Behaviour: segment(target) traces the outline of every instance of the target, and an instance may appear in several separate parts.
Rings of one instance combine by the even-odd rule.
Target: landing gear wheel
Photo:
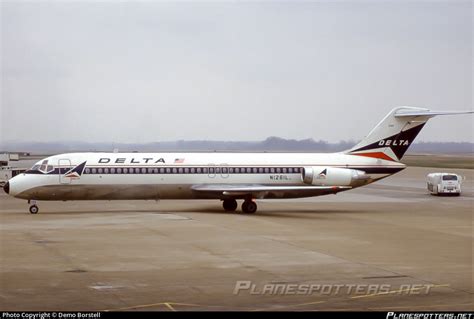
[[[37,214],[39,211],[39,209],[37,205],[33,205],[29,207],[29,212],[32,214]]]
[[[242,210],[244,213],[248,213],[252,214],[256,212],[257,210],[257,205],[254,201],[248,200],[247,200],[243,202],[242,206]]]
[[[227,199],[223,200],[223,207],[225,211],[235,211],[237,207],[237,201],[234,199]]]

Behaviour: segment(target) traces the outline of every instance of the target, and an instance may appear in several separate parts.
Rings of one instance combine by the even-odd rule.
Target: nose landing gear
[[[37,205],[36,206],[36,201],[34,200],[29,200],[28,203],[30,204],[29,211],[32,214],[37,214],[39,211],[39,209]]]
[[[36,205],[31,205],[29,209],[30,213],[33,214],[37,214],[39,210],[38,206]]]

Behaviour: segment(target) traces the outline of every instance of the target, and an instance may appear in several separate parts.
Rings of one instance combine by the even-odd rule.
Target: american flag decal
[[[184,162],[184,158],[176,158],[174,161],[174,163],[183,163]]]

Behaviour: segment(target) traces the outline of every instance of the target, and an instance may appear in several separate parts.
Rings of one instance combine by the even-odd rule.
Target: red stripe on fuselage
[[[354,153],[350,155],[355,155],[368,157],[382,159],[392,161],[396,161],[384,153],[382,152],[371,152],[369,153]]]

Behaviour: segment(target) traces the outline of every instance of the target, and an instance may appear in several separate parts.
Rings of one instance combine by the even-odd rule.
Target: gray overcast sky
[[[67,2],[49,1],[35,2],[1,1],[1,115],[0,141],[65,141],[70,140],[124,142],[168,141],[181,139],[260,140],[272,135],[287,138],[311,138],[332,141],[362,138],[391,108],[401,105],[424,106],[434,109],[472,109],[473,39],[473,6],[471,1],[373,2],[352,1],[334,3],[322,2],[196,2]],[[441,117],[431,121],[417,139],[425,141],[473,141],[473,116],[461,117]]]

